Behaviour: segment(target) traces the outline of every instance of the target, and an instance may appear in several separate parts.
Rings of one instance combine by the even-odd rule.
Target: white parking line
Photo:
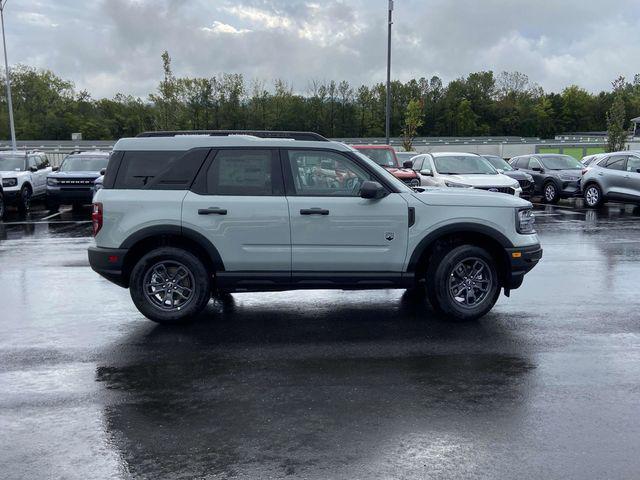
[[[53,214],[46,217],[41,218],[40,220],[46,220],[50,219],[67,212],[71,211],[71,209],[65,209],[67,210],[62,210],[58,212]]]

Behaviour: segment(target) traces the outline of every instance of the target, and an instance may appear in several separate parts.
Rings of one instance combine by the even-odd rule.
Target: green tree
[[[415,99],[409,101],[406,110],[404,120],[404,124],[402,132],[402,139],[404,151],[412,151],[413,145],[412,147],[413,139],[416,137],[418,129],[424,124],[423,117],[423,106],[422,101]]]
[[[622,92],[624,84],[624,78],[620,77],[613,82],[614,95],[615,95],[611,108],[607,113],[607,151],[610,152],[625,150],[628,133],[625,129],[626,113],[624,101]]]

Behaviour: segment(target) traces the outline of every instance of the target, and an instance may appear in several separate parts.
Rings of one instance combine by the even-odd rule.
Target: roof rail
[[[328,139],[317,133],[313,132],[279,131],[247,130],[184,130],[182,131],[149,131],[138,134],[137,137],[169,137],[187,135],[229,136],[234,135],[248,135],[263,138],[270,138],[291,139],[301,141],[328,141]]]

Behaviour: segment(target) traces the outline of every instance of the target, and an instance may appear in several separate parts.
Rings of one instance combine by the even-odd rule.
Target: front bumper
[[[540,244],[537,244],[524,247],[507,248],[506,251],[508,256],[509,266],[505,283],[505,291],[507,292],[512,289],[516,289],[520,287],[524,279],[524,275],[534,268],[542,257],[543,251]]]
[[[87,204],[92,203],[94,192],[93,186],[85,188],[68,188],[68,189],[56,187],[47,187],[47,200],[60,204],[73,203],[83,203]]]
[[[577,197],[581,196],[581,183],[578,179],[578,181],[561,181],[559,187],[559,193],[561,198],[570,198]]]
[[[117,249],[97,247],[89,247],[88,252],[89,263],[92,269],[99,274],[110,281],[124,288],[128,288],[128,279],[124,273],[124,259],[129,249]]]

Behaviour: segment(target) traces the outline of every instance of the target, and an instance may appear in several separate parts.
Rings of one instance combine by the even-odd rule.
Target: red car
[[[420,185],[420,179],[418,173],[409,168],[403,168],[400,164],[395,151],[391,146],[385,145],[353,145],[354,148],[374,161],[378,164],[386,169],[396,177],[411,187]]]

